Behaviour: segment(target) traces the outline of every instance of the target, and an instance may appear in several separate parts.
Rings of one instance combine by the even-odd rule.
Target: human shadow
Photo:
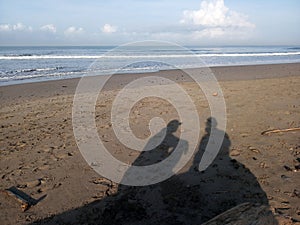
[[[217,129],[217,122],[215,118],[209,117],[206,122],[205,134],[202,138],[199,145],[199,149],[194,156],[192,164],[188,172],[182,174],[176,177],[184,184],[188,184],[188,188],[185,188],[185,194],[178,197],[186,200],[185,205],[189,205],[188,211],[192,212],[193,218],[194,218],[190,224],[198,224],[193,221],[198,221],[202,223],[240,204],[248,202],[256,206],[263,205],[268,206],[268,200],[266,194],[261,187],[255,176],[251,172],[245,165],[230,157],[230,151],[231,141],[227,132]],[[220,148],[216,157],[207,169],[200,172],[198,169],[200,164],[203,159],[204,152],[207,151],[207,147],[210,138],[215,138],[224,137]],[[263,215],[265,218],[266,224],[277,224],[270,210]]]
[[[179,174],[175,174],[168,179],[158,183],[145,186],[135,186],[119,185],[117,193],[113,195],[87,205],[75,210],[64,213],[40,222],[44,224],[52,224],[56,221],[75,221],[79,224],[196,224],[201,224],[230,209],[242,203],[249,202],[256,206],[260,205],[264,205],[268,206],[267,196],[260,186],[256,178],[249,169],[236,160],[231,158],[229,153],[231,142],[229,137],[225,131],[217,129],[217,121],[213,118],[208,118],[206,122],[205,134],[202,138],[198,149],[189,163],[188,168]],[[165,133],[165,136],[160,144],[151,150],[152,151],[143,151],[133,164],[136,166],[143,166],[161,162],[173,153],[181,140],[174,134],[181,124],[177,121],[171,121],[166,128],[153,137],[145,147],[145,150],[149,150],[153,147],[154,139],[159,138]],[[213,130],[215,134],[224,136],[220,150],[210,166],[204,171],[200,172],[198,168]],[[277,224],[271,212],[267,211],[261,216],[266,217],[267,224]],[[183,140],[179,150],[178,159],[186,150],[188,143]]]
[[[176,148],[179,144],[181,142],[178,156],[185,153],[188,148],[188,141],[180,139],[174,134],[178,129],[181,124],[178,120],[171,120],[167,125],[167,126],[160,131],[151,138],[150,139],[139,156],[137,158],[131,165],[138,166],[143,166],[152,165],[161,162],[174,152]]]
[[[148,185],[153,183],[157,183],[170,177],[175,174],[174,170],[177,164],[180,160],[183,155],[188,152],[188,141],[178,138],[175,134],[181,124],[178,120],[171,120],[165,128],[161,129],[158,133],[151,137],[143,149],[141,153],[135,160],[125,173],[121,181],[121,184],[125,184],[126,188],[128,188],[126,185],[135,186],[143,186]],[[119,185],[120,191],[124,186],[124,185]]]

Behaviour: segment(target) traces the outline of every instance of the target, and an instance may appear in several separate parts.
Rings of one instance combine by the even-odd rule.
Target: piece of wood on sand
[[[274,133],[284,132],[295,131],[300,131],[300,127],[295,127],[297,128],[291,128],[281,129],[277,129],[267,130],[262,132],[261,135],[264,135]]]
[[[38,199],[35,199],[28,195],[24,192],[13,186],[3,191],[2,192],[8,195],[13,197],[21,203],[21,208],[23,212],[27,210],[32,206],[36,204],[46,197],[46,195],[45,195]]]
[[[243,203],[239,205],[224,212],[224,213],[220,214],[202,225],[221,225],[219,224],[228,225],[247,225],[251,224],[260,225],[273,225],[277,224],[277,222],[268,206],[265,205],[255,206],[251,203]]]

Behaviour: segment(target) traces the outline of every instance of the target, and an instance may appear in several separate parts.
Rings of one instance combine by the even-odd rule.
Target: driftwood
[[[32,206],[36,204],[40,201],[46,197],[46,195],[45,195],[38,199],[35,199],[28,195],[22,191],[13,186],[8,189],[4,190],[3,192],[10,196],[12,196],[21,203],[21,207],[22,211],[26,211],[27,210]]]
[[[262,132],[261,135],[264,135],[272,133],[286,132],[293,131],[300,131],[300,127],[295,127],[297,128],[291,128],[281,129],[277,129],[267,130]]]
[[[235,224],[242,225],[247,225],[251,224],[260,225],[273,225],[277,224],[277,222],[274,217],[268,206],[263,205],[257,206],[252,205],[254,204],[248,203],[244,203],[230,209],[219,215],[210,220],[202,225],[237,225]]]

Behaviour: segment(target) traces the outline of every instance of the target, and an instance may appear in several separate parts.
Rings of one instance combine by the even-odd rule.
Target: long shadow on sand
[[[208,118],[206,125],[206,134],[202,137],[198,150],[194,156],[192,165],[186,172],[179,174],[173,176],[167,180],[153,185],[138,187],[119,185],[117,194],[113,195],[71,211],[65,212],[59,215],[34,223],[41,224],[150,224],[200,224],[205,222],[225,211],[242,203],[249,202],[258,205],[268,205],[267,196],[260,186],[255,176],[245,166],[229,156],[229,150],[231,143],[229,136],[223,131],[216,129],[216,122],[214,118]],[[161,145],[150,151],[144,152],[139,156],[133,164],[136,165],[148,165],[164,159],[170,155],[180,140],[174,134],[180,124],[178,121],[172,121],[166,129],[166,136]],[[209,138],[212,129],[225,136],[223,143],[218,155],[210,166],[203,172],[198,172],[198,167]],[[271,212],[267,212],[264,216],[268,217],[270,224],[274,224]],[[154,154],[149,154],[153,151]]]

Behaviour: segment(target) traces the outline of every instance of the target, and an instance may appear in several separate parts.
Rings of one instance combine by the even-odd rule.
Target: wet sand
[[[72,125],[72,103],[78,79],[74,79],[15,85],[0,87],[0,126],[0,189],[4,190],[13,186],[36,199],[46,197],[23,213],[17,200],[1,191],[0,196],[0,215],[2,224],[58,224],[74,223],[89,224],[136,224],[141,220],[149,224],[161,223],[165,224],[170,220],[178,223],[199,224],[206,221],[238,204],[249,202],[266,205],[270,210],[279,224],[296,224],[300,219],[300,178],[299,174],[300,140],[300,131],[279,132],[262,135],[263,130],[294,128],[300,127],[300,64],[268,65],[225,67],[212,68],[224,93],[227,111],[227,132],[229,142],[224,146],[224,150],[204,173],[196,172],[194,168],[199,159],[205,135],[206,120],[211,116],[207,100],[196,84],[191,81],[182,71],[164,71],[148,74],[137,74],[117,75],[112,78],[98,98],[96,109],[96,121],[99,134],[105,145],[115,157],[125,162],[135,163],[140,157],[139,152],[127,148],[120,143],[114,134],[110,121],[110,110],[115,96],[122,87],[138,77],[158,75],[174,80],[182,86],[193,100],[198,111],[201,125],[199,144],[194,156],[186,166],[170,179],[152,187],[136,188],[122,187],[99,176],[84,160],[75,142]],[[149,136],[148,123],[153,116],[160,116],[166,120],[179,119],[176,111],[168,102],[155,98],[146,98],[134,106],[130,115],[133,129],[138,137],[143,138]],[[175,136],[181,135],[177,132]]]

